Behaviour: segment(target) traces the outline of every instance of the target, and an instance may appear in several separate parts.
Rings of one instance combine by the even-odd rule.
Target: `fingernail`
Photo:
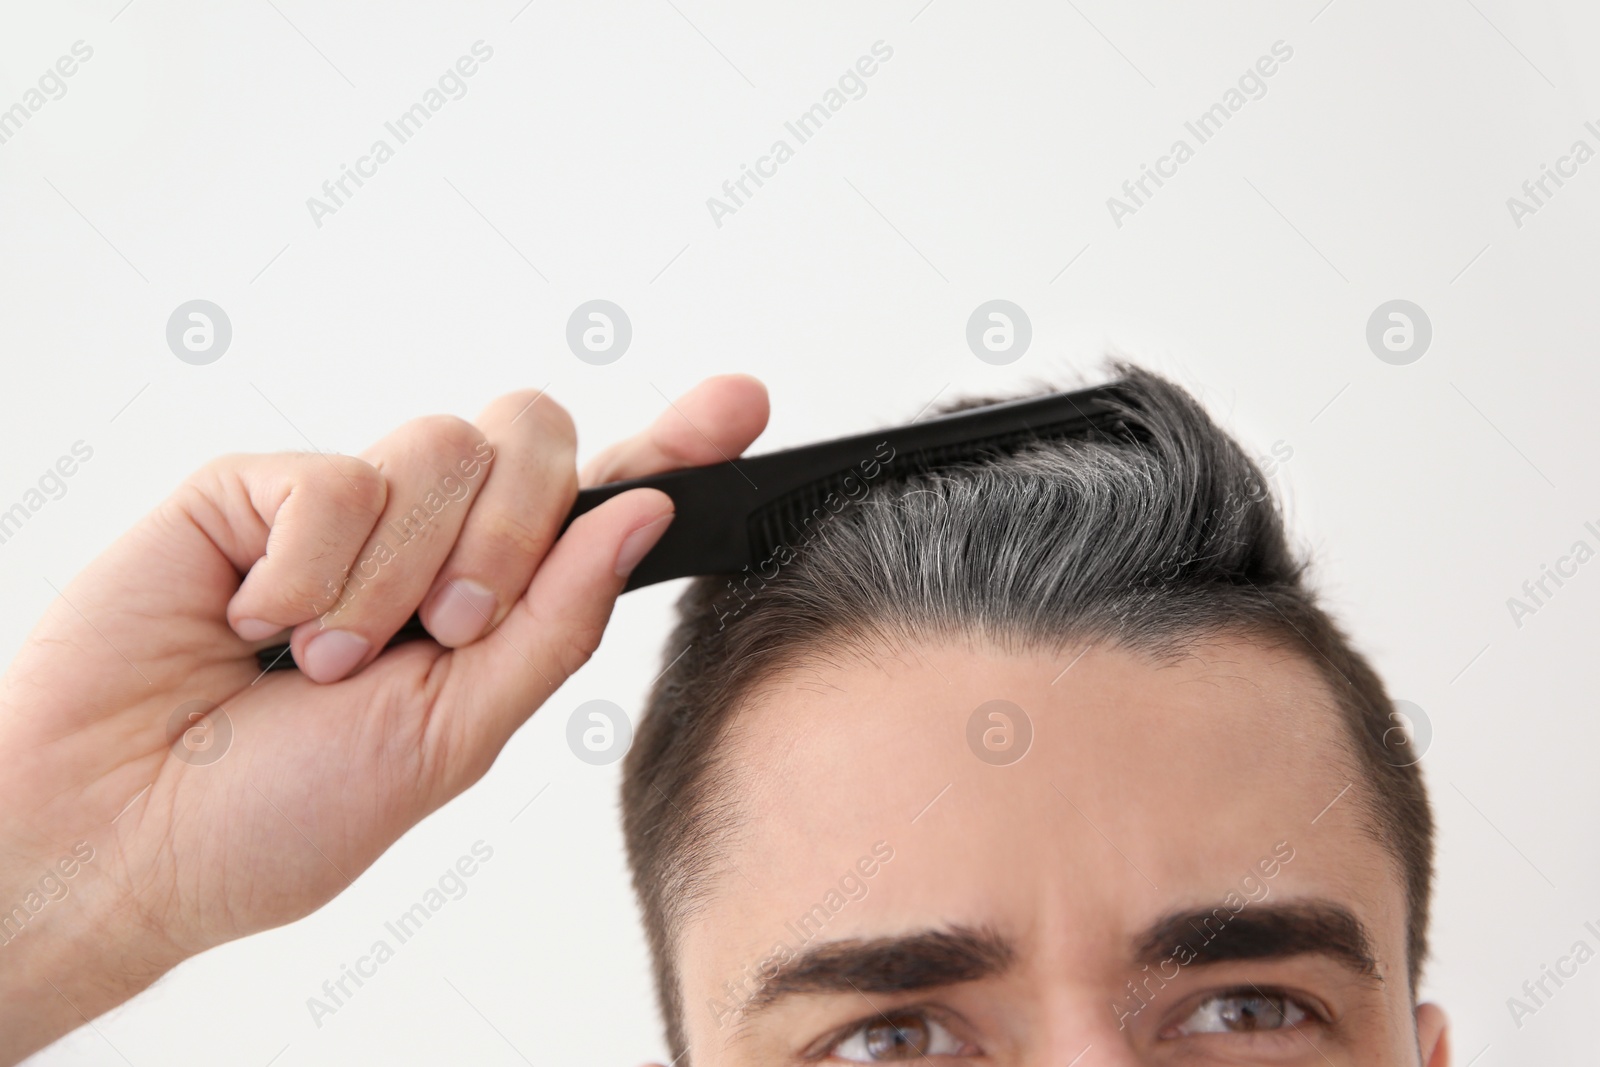
[[[331,630],[317,635],[306,647],[305,661],[302,665],[302,672],[316,682],[324,683],[337,681],[350,672],[369,650],[370,644],[364,637],[349,631]]]
[[[234,624],[233,629],[243,639],[249,641],[258,641],[272,636],[286,629],[284,626],[256,619],[243,619]]]
[[[615,573],[619,576],[627,576],[656,543],[674,517],[670,512],[637,528],[624,539],[617,556],[615,566]]]
[[[432,636],[440,643],[448,647],[460,647],[478,638],[492,621],[497,609],[497,599],[492,591],[471,579],[456,579],[447,583],[436,597],[429,613],[427,627]]]

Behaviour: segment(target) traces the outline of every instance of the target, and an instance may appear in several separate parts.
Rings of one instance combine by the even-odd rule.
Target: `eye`
[[[1236,1033],[1289,1030],[1312,1017],[1295,999],[1281,992],[1252,990],[1218,994],[1205,999],[1172,1032],[1173,1036],[1215,1033]]]
[[[827,1057],[853,1063],[877,1063],[921,1060],[928,1057],[968,1054],[972,1049],[953,1035],[946,1026],[922,1010],[901,1010],[865,1020],[828,1049]]]

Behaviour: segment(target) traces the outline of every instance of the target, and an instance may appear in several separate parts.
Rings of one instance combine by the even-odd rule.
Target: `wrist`
[[[19,888],[8,884],[0,894],[0,1067],[14,1064],[139,993],[182,960],[183,954],[163,938],[155,937],[110,888],[112,880],[99,870],[96,877],[78,877],[69,882],[47,876]]]

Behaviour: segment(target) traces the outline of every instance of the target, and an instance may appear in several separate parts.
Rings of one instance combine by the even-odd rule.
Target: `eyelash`
[[[920,1016],[931,1022],[953,1031],[964,1028],[962,1022],[950,1010],[931,1004],[913,1003],[884,1009],[845,1024],[813,1044],[803,1058],[808,1062],[830,1062],[838,1049],[847,1040],[865,1029],[890,1018],[911,1015]],[[953,1033],[965,1046],[972,1043]],[[923,1057],[922,1063],[932,1062]],[[938,1060],[943,1061],[946,1057],[941,1055]]]
[[[1164,1040],[1181,1039],[1198,1035],[1175,1035],[1169,1033],[1193,1016],[1200,1008],[1210,1001],[1235,997],[1261,997],[1281,999],[1295,1006],[1309,1017],[1307,1024],[1319,1027],[1330,1025],[1331,1020],[1326,1008],[1316,999],[1308,995],[1280,987],[1246,984],[1241,986],[1209,990],[1192,996],[1174,1010],[1169,1021],[1158,1030],[1157,1036]],[[1303,1026],[1276,1031],[1264,1031],[1258,1034],[1243,1034],[1248,1040],[1291,1040],[1304,1037]]]
[[[1329,1025],[1331,1020],[1325,1007],[1313,997],[1276,986],[1246,985],[1210,990],[1191,996],[1173,1012],[1173,1019],[1158,1030],[1158,1037],[1165,1039],[1192,1037],[1197,1035],[1169,1035],[1168,1032],[1179,1026],[1209,1001],[1234,997],[1258,996],[1281,999],[1296,1006],[1308,1016],[1310,1025],[1321,1027]],[[907,1004],[859,1018],[839,1028],[817,1042],[804,1057],[808,1062],[826,1062],[846,1040],[888,1016],[918,1015],[947,1028],[952,1026],[952,1015],[947,1009],[925,1004]],[[1244,1036],[1248,1040],[1291,1041],[1305,1036],[1302,1028],[1291,1027],[1287,1030],[1228,1036]]]

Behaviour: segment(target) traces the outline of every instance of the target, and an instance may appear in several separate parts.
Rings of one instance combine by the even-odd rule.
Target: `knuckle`
[[[244,454],[231,453],[214,457],[193,472],[188,480],[192,482],[203,482],[214,481],[226,476],[237,470],[247,458]]]
[[[572,451],[576,451],[577,437],[576,426],[571,415],[563,406],[547,395],[543,395],[527,409],[523,417],[532,420],[531,426],[538,439],[548,447],[556,447]]]
[[[496,398],[484,408],[481,416],[484,421],[497,422],[501,420],[520,423],[521,419],[527,415],[534,406],[553,402],[543,390],[535,388],[525,388],[511,391]]]
[[[237,494],[248,495],[241,473],[249,457],[243,454],[226,454],[212,459],[193,471],[181,484],[181,490],[193,499],[220,502]]]
[[[430,415],[413,420],[407,427],[408,435],[414,438],[421,449],[430,454],[449,458],[453,461],[473,454],[486,439],[481,431],[470,422],[453,415]]]
[[[340,590],[336,583],[324,576],[304,570],[283,574],[280,581],[274,583],[268,594],[294,617],[322,614],[338,600]]]
[[[326,489],[342,506],[363,511],[373,516],[381,512],[386,502],[387,484],[383,475],[376,467],[356,457],[329,455],[330,468],[325,468],[324,480]]]
[[[487,554],[497,560],[541,559],[553,541],[553,530],[532,525],[519,516],[504,512],[498,512],[483,518],[479,532],[485,544]]]

